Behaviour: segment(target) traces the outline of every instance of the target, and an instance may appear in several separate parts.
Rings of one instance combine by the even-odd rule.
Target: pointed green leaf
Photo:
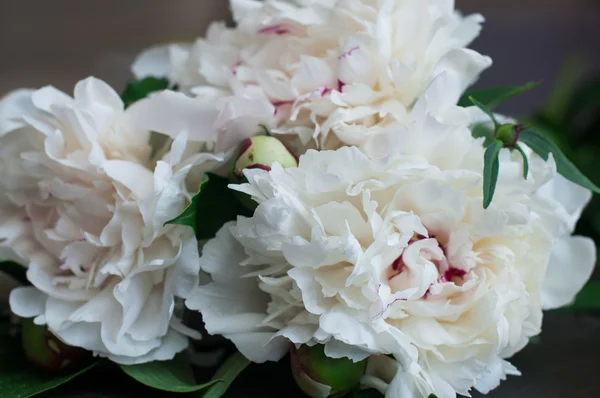
[[[499,169],[499,160],[498,158],[500,151],[503,147],[503,143],[500,141],[496,141],[486,149],[484,157],[484,177],[483,188],[484,194],[483,205],[486,210],[491,203],[495,192]]]
[[[494,131],[490,128],[488,124],[479,124],[472,126],[471,132],[473,138],[485,138],[483,145],[485,149],[494,142]]]
[[[188,362],[181,355],[170,361],[157,361],[134,365],[120,365],[121,369],[128,375],[140,383],[158,390],[180,393],[186,393],[198,391],[208,388],[222,382],[218,379],[214,379],[207,383],[201,384],[196,384],[193,375],[192,369]]]
[[[27,280],[26,274],[27,268],[21,265],[11,261],[0,262],[0,273],[4,273],[8,275],[23,285],[30,285],[31,283]]]
[[[247,215],[248,213],[241,205],[235,196],[234,191],[228,188],[229,183],[227,179],[213,174],[208,174],[207,178],[202,183],[197,194],[193,196],[190,205],[184,210],[182,214],[166,224],[172,224],[185,225],[193,228],[198,239],[210,239],[214,237],[216,233],[225,223],[236,219],[239,214]]]
[[[128,84],[121,96],[123,101],[127,106],[142,99],[147,97],[150,93],[164,90],[169,88],[169,79],[163,78],[148,77],[141,80],[133,81]]]
[[[522,156],[523,162],[523,173],[524,179],[527,179],[528,174],[529,170],[529,165],[527,156],[522,148],[518,145],[516,145],[515,148]]]
[[[70,370],[69,372],[58,375],[50,375],[36,370],[26,359],[25,355],[22,351],[20,342],[4,334],[0,340],[0,356],[3,360],[0,363],[0,396],[4,398],[29,398],[50,390],[68,382],[78,376],[93,368],[96,364],[96,362],[84,368]]]
[[[213,385],[212,387],[202,394],[202,398],[219,398],[224,395],[227,390],[234,381],[250,363],[250,361],[238,352],[229,357],[220,367],[214,375],[212,380],[222,380],[223,383]]]
[[[536,87],[541,83],[538,82],[530,82],[522,86],[497,87],[475,91],[469,92],[463,95],[459,101],[458,105],[462,107],[468,107],[472,105],[471,97],[475,99],[489,109],[492,110],[513,98],[514,97],[532,89]]]
[[[521,132],[519,136],[519,140],[527,145],[536,153],[545,160],[547,160],[551,152],[557,165],[557,171],[564,177],[570,181],[583,187],[591,190],[596,193],[600,193],[600,189],[577,169],[578,168],[565,156],[556,144],[538,132],[529,129]]]
[[[499,124],[492,112],[483,104],[473,97],[469,97],[472,103],[488,115],[493,122],[496,129],[498,128]]]
[[[428,398],[436,398],[438,397],[434,394],[430,394]]]

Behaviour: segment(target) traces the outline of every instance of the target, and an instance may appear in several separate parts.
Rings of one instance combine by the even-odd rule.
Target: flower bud
[[[504,124],[499,126],[496,130],[495,134],[495,138],[503,142],[505,147],[512,148],[516,145],[519,137],[519,133],[525,128],[520,125],[508,124]]]
[[[82,361],[88,357],[89,353],[83,349],[66,345],[62,342],[49,331],[46,326],[37,325],[33,322],[33,318],[23,320],[21,336],[23,349],[27,358],[33,365],[46,372],[58,372],[66,368],[75,363]]]
[[[311,347],[303,345],[299,348],[292,347],[291,352],[291,363],[293,376],[297,384],[304,393],[309,396],[315,398],[321,398],[338,396],[342,396],[358,386],[366,368],[366,360],[358,362],[354,362],[348,358],[331,358],[326,356],[324,350],[324,345],[316,345]]]
[[[237,152],[232,161],[229,173],[229,182],[239,184],[247,181],[243,173],[243,169],[251,169],[256,168],[271,171],[271,166],[275,163],[279,163],[283,168],[294,167],[298,166],[298,160],[291,150],[286,147],[283,143],[276,138],[269,136],[254,136],[243,141],[240,145]],[[240,193],[238,197],[244,206],[252,210],[256,207],[256,203],[249,198],[246,194]]]

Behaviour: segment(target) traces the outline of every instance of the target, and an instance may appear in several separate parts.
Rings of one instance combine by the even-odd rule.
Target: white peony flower
[[[73,98],[51,87],[34,91],[24,90],[11,94],[0,102],[0,215],[0,235],[3,253],[10,251],[13,258],[28,266],[27,276],[34,286],[13,290],[10,299],[11,309],[21,317],[35,317],[36,324],[46,324],[53,333],[68,344],[86,349],[123,364],[169,359],[188,345],[187,335],[197,337],[197,333],[183,328],[177,314],[178,300],[185,299],[198,280],[199,269],[197,243],[191,231],[183,226],[163,225],[182,211],[190,199],[184,180],[194,165],[200,164],[199,170],[205,169],[223,160],[216,155],[198,154],[188,157],[187,137],[184,132],[172,144],[169,151],[158,161],[152,159],[148,131],[136,128],[137,122],[115,91],[101,81],[90,77],[76,84]]]
[[[348,0],[276,1],[232,0],[232,9],[237,28],[228,28],[222,23],[212,24],[206,36],[190,46],[176,45],[151,49],[141,55],[133,66],[133,72],[139,77],[150,75],[167,76],[183,90],[205,100],[237,96],[252,89],[265,105],[272,107],[271,120],[262,123],[277,133],[297,135],[305,146],[313,137],[322,148],[334,148],[342,144],[357,145],[372,126],[387,125],[403,119],[413,103],[438,75],[444,73],[451,75],[454,82],[447,93],[456,103],[460,95],[492,63],[490,59],[466,48],[479,33],[483,19],[480,15],[462,16],[455,11],[453,2],[442,0]]]
[[[442,123],[432,117],[415,115],[413,123],[394,127],[398,144],[384,157],[370,158],[354,146],[331,151],[310,151],[301,157],[299,167],[283,169],[274,164],[271,171],[247,170],[248,184],[232,187],[252,196],[259,204],[254,215],[226,225],[204,248],[200,267],[212,276],[213,282],[199,287],[186,301],[188,308],[201,311],[208,333],[223,334],[251,361],[279,360],[288,350],[289,344],[323,344],[329,357],[348,357],[356,361],[372,356],[362,384],[379,389],[394,398],[419,398],[434,393],[441,398],[468,395],[472,387],[484,393],[496,387],[506,376],[519,373],[507,360],[540,332],[543,308],[554,308],[569,303],[591,274],[597,256],[591,239],[569,236],[591,193],[557,175],[552,158],[547,163],[528,150],[531,168],[527,180],[523,179],[521,155],[502,149],[499,181],[492,205],[485,211],[482,205],[483,146],[464,125]]]

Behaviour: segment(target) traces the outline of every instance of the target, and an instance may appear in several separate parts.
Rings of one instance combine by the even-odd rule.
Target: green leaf
[[[24,285],[30,285],[31,283],[27,280],[26,274],[27,268],[21,265],[11,261],[0,262],[0,272],[7,274],[18,282]]]
[[[457,104],[462,107],[468,107],[472,105],[471,97],[475,99],[487,108],[491,110],[501,105],[514,97],[532,89],[536,87],[541,83],[538,82],[530,82],[522,86],[497,87],[475,91],[469,92],[463,95]]]
[[[436,398],[438,397],[434,394],[430,394],[428,398]]]
[[[569,109],[569,105],[574,102],[574,95],[580,84],[583,76],[585,76],[588,68],[588,61],[580,54],[572,54],[562,68],[558,76],[555,80],[555,85],[546,103],[540,112],[548,121],[555,125],[560,125],[564,123],[565,115]]]
[[[473,138],[485,138],[483,145],[485,149],[494,142],[494,131],[490,128],[488,124],[477,124],[472,127],[471,132]]]
[[[490,109],[489,109],[482,103],[475,98],[473,97],[469,97],[470,101],[476,106],[489,116],[490,118],[493,122],[496,129],[500,126],[498,122],[493,114]]]
[[[583,288],[577,295],[574,303],[565,309],[574,310],[600,310],[600,281],[590,281]]]
[[[529,170],[529,165],[527,156],[522,148],[518,145],[516,145],[514,149],[516,149],[522,155],[523,163],[523,173],[524,179],[527,179],[528,174]]]
[[[557,165],[557,171],[564,177],[570,181],[600,194],[600,189],[579,171],[577,167],[563,154],[556,144],[541,134],[529,129],[521,132],[519,136],[519,140],[527,145],[536,153],[545,160],[547,160],[551,152]]]
[[[213,174],[208,174],[207,178],[200,186],[198,193],[192,197],[191,204],[176,218],[167,222],[167,224],[176,224],[189,226],[193,228],[198,239],[209,239],[214,237],[219,229],[227,222],[236,219],[237,215],[242,214],[247,214],[238,201],[235,196],[234,191],[228,188],[229,183],[227,179]]]
[[[216,372],[212,379],[214,381],[220,380],[224,383],[215,384],[202,395],[203,398],[218,398],[224,395],[227,390],[242,371],[246,369],[251,362],[240,353],[238,352],[228,358],[220,367]]]
[[[483,205],[486,210],[491,203],[495,192],[499,169],[499,161],[498,157],[501,149],[503,148],[503,144],[501,141],[497,140],[486,149],[484,157],[484,187],[483,185],[484,195]]]
[[[121,97],[124,103],[128,105],[147,97],[150,93],[164,90],[169,88],[169,80],[165,78],[160,79],[153,77],[148,77],[141,80],[133,81],[127,84],[126,88],[122,94]]]
[[[184,360],[182,356],[178,356],[174,359],[169,361],[157,361],[136,365],[120,365],[121,369],[128,375],[140,383],[155,389],[164,391],[180,393],[187,393],[202,390],[222,382],[216,378],[205,384],[196,384],[194,378],[190,365]]]
[[[4,335],[0,341],[0,371],[0,396],[3,398],[26,398],[34,396],[62,385],[93,368],[96,364],[96,362],[84,368],[72,370],[68,373],[64,373],[59,375],[49,375],[36,370],[26,359],[24,354],[21,349],[21,345],[18,340]]]

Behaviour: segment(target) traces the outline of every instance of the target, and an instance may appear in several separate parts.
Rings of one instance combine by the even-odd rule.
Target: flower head
[[[67,344],[89,350],[118,362],[127,364],[171,358],[187,346],[187,332],[178,319],[178,301],[186,297],[198,279],[197,243],[192,232],[178,226],[165,226],[166,222],[179,214],[187,205],[189,194],[184,180],[194,164],[201,164],[205,168],[222,160],[211,154],[186,155],[187,137],[183,134],[172,142],[170,150],[157,160],[152,158],[148,131],[137,128],[137,123],[114,90],[100,80],[90,78],[77,83],[73,98],[51,87],[13,93],[0,102],[0,213],[2,217],[1,234],[3,250],[11,250],[15,258],[28,267],[27,276],[34,287],[19,288],[12,292],[10,302],[13,312],[23,317],[35,317],[36,324],[46,324],[51,332]]]
[[[571,184],[556,174],[553,160],[546,162],[529,151],[530,175],[523,180],[520,157],[503,149],[496,196],[488,210],[482,208],[483,145],[472,137],[467,126],[445,124],[423,113],[423,119],[408,125],[397,125],[392,135],[400,140],[382,157],[370,157],[355,147],[344,147],[335,151],[310,151],[301,157],[298,168],[245,171],[249,183],[235,187],[259,203],[254,215],[226,225],[204,248],[200,267],[212,276],[213,282],[199,287],[186,301],[187,307],[201,311],[209,333],[219,333],[232,340],[243,354],[253,361],[277,360],[285,354],[288,344],[324,344],[326,356],[360,361],[372,356],[363,384],[388,392],[391,397],[422,397],[433,393],[444,398],[467,394],[472,387],[487,393],[507,375],[519,372],[505,360],[521,349],[541,329],[542,309],[566,305],[589,277],[596,258],[592,240],[569,236],[582,208],[590,197],[589,191]],[[391,354],[396,362],[394,369],[386,362]]]
[[[140,56],[133,69],[141,77],[150,74],[167,76],[183,89],[203,99],[222,98],[252,90],[266,104],[272,106],[273,112],[269,124],[275,133],[296,135],[307,146],[313,137],[322,148],[333,148],[341,144],[358,145],[369,128],[402,120],[414,102],[440,73],[452,75],[453,84],[446,89],[455,104],[464,89],[476,80],[480,72],[492,64],[490,59],[466,48],[478,34],[483,18],[479,15],[464,17],[453,9],[453,2],[437,0],[376,0],[306,1],[298,2],[276,1],[231,0],[236,27],[228,28],[222,23],[213,23],[205,37],[190,46],[175,45],[161,49],[155,48]]]

